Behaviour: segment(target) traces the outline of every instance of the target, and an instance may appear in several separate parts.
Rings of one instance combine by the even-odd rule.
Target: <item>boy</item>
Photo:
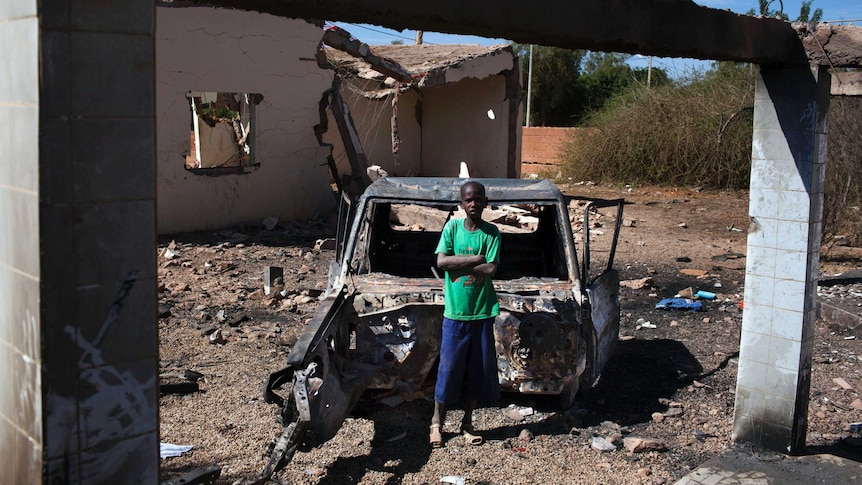
[[[499,304],[492,280],[496,273],[499,260],[500,234],[497,227],[481,218],[488,203],[485,188],[481,183],[470,181],[462,185],[460,191],[461,207],[467,215],[467,219],[450,219],[444,227],[436,250],[438,267],[445,270],[445,301],[440,360],[435,391],[435,405],[430,428],[429,442],[432,448],[440,448],[443,443],[440,429],[445,420],[445,407],[458,401],[464,383],[464,415],[460,429],[468,445],[480,445],[484,439],[474,433],[471,414],[478,400],[491,401],[499,397],[499,390],[493,329],[494,320],[499,313]]]

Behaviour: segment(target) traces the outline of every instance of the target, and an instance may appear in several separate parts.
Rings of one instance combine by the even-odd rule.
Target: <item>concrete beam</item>
[[[762,19],[704,7],[687,0],[546,0],[540,4],[515,0],[438,0],[434,2],[408,2],[396,0],[188,0],[184,2],[159,3],[166,6],[201,4],[258,11],[288,17],[370,23],[400,30],[407,28],[431,31],[501,37],[521,43],[661,56],[752,62],[760,64],[801,64],[808,60],[792,24],[774,19]]]

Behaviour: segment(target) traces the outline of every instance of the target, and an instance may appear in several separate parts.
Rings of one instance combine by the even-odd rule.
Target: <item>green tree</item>
[[[531,125],[544,126],[571,126],[570,118],[578,103],[578,96],[576,90],[577,80],[580,74],[580,65],[584,52],[580,51],[544,46],[533,46],[531,89]],[[525,75],[529,73],[530,46],[517,44],[514,47],[522,61],[522,71]]]
[[[757,12],[753,8],[746,13],[751,16],[760,15],[766,17],[771,17],[783,20],[789,20],[788,15],[783,10],[783,3],[779,0],[780,9],[776,10],[770,10],[770,7],[776,0],[758,0],[759,3]],[[798,22],[808,22],[815,23],[822,20],[823,13],[822,9],[818,8],[812,12],[811,7],[813,0],[802,1],[799,15],[795,21]]]

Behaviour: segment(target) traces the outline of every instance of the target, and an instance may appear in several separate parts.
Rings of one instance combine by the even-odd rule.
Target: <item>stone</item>
[[[166,318],[170,316],[171,316],[171,310],[169,306],[163,304],[159,304],[158,309],[158,317],[161,318]]]
[[[637,471],[637,475],[640,477],[646,477],[650,475],[652,470],[648,467],[642,467],[644,468],[639,468]]]
[[[246,298],[250,300],[259,300],[263,299],[265,295],[264,290],[260,289],[257,289],[248,294]]]
[[[518,408],[511,406],[513,407],[507,407],[504,412],[504,415],[512,421],[519,422],[523,421],[526,418],[518,412]]]
[[[602,452],[610,452],[616,450],[616,446],[609,442],[605,438],[599,437],[593,437],[591,443],[591,449]]]
[[[534,439],[534,435],[526,428],[521,430],[517,438],[519,442],[526,443],[531,441]]]
[[[223,332],[219,329],[217,329],[209,335],[209,340],[210,344],[218,344],[223,345],[227,343],[223,335]]]
[[[663,413],[657,412],[653,412],[655,413],[652,413],[651,417],[654,422],[659,423],[663,421],[665,417]]]
[[[304,274],[313,273],[314,271],[312,268],[306,265],[302,265],[297,271],[298,274]]]
[[[669,409],[664,413],[665,418],[666,417],[670,417],[681,416],[684,412],[682,408],[677,407],[673,407]]]
[[[315,251],[326,250],[334,250],[336,247],[336,243],[335,239],[331,238],[327,238],[325,239],[318,239],[315,244],[314,249]]]
[[[651,438],[628,437],[623,439],[623,444],[626,449],[627,450],[632,453],[641,453],[651,451],[663,451],[667,449],[665,443],[659,440]]]

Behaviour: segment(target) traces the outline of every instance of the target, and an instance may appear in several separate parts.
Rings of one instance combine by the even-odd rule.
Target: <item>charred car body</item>
[[[368,389],[392,389],[411,399],[434,368],[439,353],[444,294],[434,251],[446,220],[459,216],[459,190],[465,179],[388,177],[373,182],[356,203],[345,196],[341,205],[335,259],[331,264],[327,291],[315,316],[288,355],[286,368],[271,375],[265,390],[265,400],[281,405],[285,429],[260,480],[286,464],[297,447],[313,447],[333,437],[362,393]],[[590,201],[583,213],[586,220],[594,207],[616,208],[616,223],[606,266],[590,279],[589,231],[585,229],[580,262],[577,256],[566,200],[557,187],[547,180],[475,179],[485,185],[490,204],[483,217],[499,226],[501,234],[501,258],[494,284],[500,301],[500,314],[494,323],[499,382],[503,391],[558,395],[563,408],[572,405],[578,392],[595,384],[616,343],[619,327],[618,273],[612,266],[624,201]],[[277,391],[284,386],[287,395],[283,398]]]

